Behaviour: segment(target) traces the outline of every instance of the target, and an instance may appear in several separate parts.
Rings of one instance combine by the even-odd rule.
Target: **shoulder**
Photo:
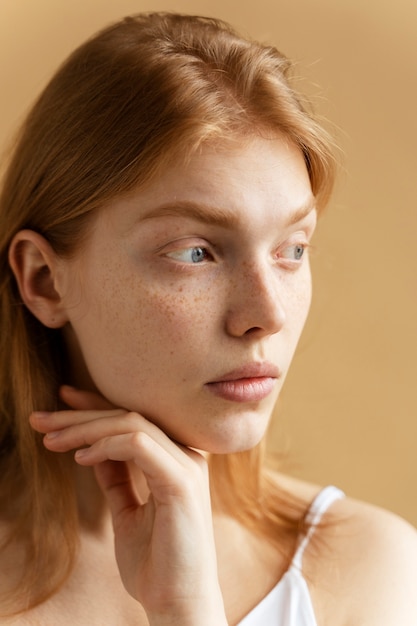
[[[406,521],[394,514],[371,504],[346,497],[334,502],[324,515],[304,555],[303,564],[303,573],[309,587],[317,617],[319,623],[341,626],[398,626],[417,626],[417,531]],[[321,491],[322,487],[276,473],[277,484],[303,501],[310,504]]]
[[[404,626],[415,626],[417,622],[417,532],[411,525],[394,514],[372,505],[349,498],[345,498],[334,503],[324,518],[323,523],[317,533],[317,544],[306,557],[306,567],[314,577],[314,593],[317,598],[327,599],[327,606],[334,615],[332,623],[348,626],[361,623],[365,626],[390,626],[398,623]],[[318,551],[322,550],[323,558],[317,558]]]

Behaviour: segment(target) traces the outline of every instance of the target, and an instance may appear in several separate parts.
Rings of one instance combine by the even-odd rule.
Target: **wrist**
[[[210,615],[200,612],[197,614],[191,614],[188,612],[185,614],[180,612],[169,614],[147,614],[149,626],[229,626],[224,611],[217,614],[214,612],[210,612]]]
[[[191,604],[189,603],[183,606],[176,606],[168,609],[166,606],[162,612],[147,612],[149,626],[228,626],[223,604],[222,597],[217,603],[212,597],[210,602],[198,601]]]

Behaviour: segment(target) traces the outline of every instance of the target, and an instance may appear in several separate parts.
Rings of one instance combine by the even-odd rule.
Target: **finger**
[[[84,414],[76,417],[84,419],[76,424],[72,424],[58,430],[53,429],[54,424],[50,423],[44,442],[47,448],[57,452],[65,452],[74,449],[86,446],[90,446],[102,439],[108,438],[119,435],[132,433],[152,427],[143,417],[135,413],[126,413],[125,411],[113,412],[104,412],[76,412]],[[42,432],[47,429],[44,426]]]
[[[124,433],[101,438],[88,447],[77,450],[75,454],[75,458],[78,464],[92,466],[109,460],[114,461],[122,461],[126,462],[131,461],[136,462],[142,469],[142,460],[145,460],[149,454],[149,447],[152,447],[153,439],[146,433],[142,431],[133,431],[135,432]],[[157,453],[164,449],[155,442],[158,447]]]
[[[110,410],[89,410],[85,411],[79,410],[68,410],[52,412],[33,412],[29,418],[32,427],[39,432],[44,433],[48,433],[52,431],[60,431],[75,425],[80,425],[92,422],[104,418],[116,418],[127,413],[124,409],[112,409]]]
[[[195,480],[207,479],[207,470],[204,458],[194,451],[190,451],[194,457],[198,457],[198,463],[188,461],[188,467],[157,441],[143,431],[109,437],[102,439],[91,446],[77,451],[74,458],[80,465],[89,466],[95,465],[108,460],[117,461],[133,461],[142,470],[148,483],[150,489],[160,502],[166,497],[178,496],[196,488]]]
[[[59,390],[59,396],[68,406],[74,409],[85,410],[107,410],[117,408],[105,398],[97,392],[86,391],[67,385],[62,385]]]
[[[95,473],[97,481],[107,500],[113,519],[117,519],[124,511],[135,509],[141,504],[137,495],[129,468],[126,463],[108,461],[95,465]]]
[[[36,414],[31,415],[31,424],[40,432],[45,433],[44,443],[47,448],[56,452],[63,452],[92,445],[101,440],[122,435],[129,436],[139,432],[145,432],[180,463],[188,463],[189,459],[200,458],[199,454],[174,442],[154,424],[139,414],[118,409],[111,411],[62,411],[43,416]]]

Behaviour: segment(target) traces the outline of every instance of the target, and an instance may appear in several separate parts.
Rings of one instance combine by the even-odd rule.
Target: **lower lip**
[[[209,383],[206,386],[213,394],[227,400],[234,402],[256,402],[264,399],[273,391],[277,379],[269,377],[258,377],[254,378],[246,378],[229,381],[224,381]]]

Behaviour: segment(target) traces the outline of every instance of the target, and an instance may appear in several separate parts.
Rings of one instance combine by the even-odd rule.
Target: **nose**
[[[229,305],[226,324],[228,334],[236,337],[253,336],[259,338],[277,333],[281,330],[285,323],[286,316],[281,291],[278,285],[278,279],[274,272],[274,268],[266,265],[255,264],[251,266],[247,264],[239,269],[231,281],[229,293]]]

